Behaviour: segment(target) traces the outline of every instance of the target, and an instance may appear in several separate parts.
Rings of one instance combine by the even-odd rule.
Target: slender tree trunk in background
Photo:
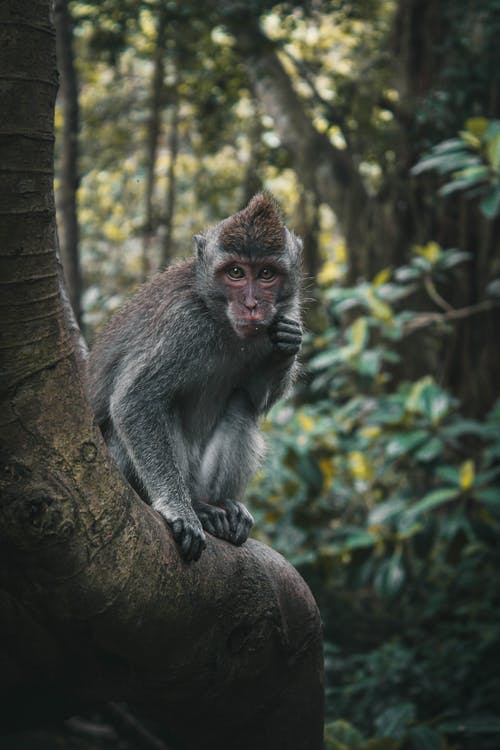
[[[60,85],[59,92],[61,99],[63,115],[60,167],[60,184],[58,194],[58,211],[61,255],[68,294],[77,322],[81,325],[81,302],[82,284],[79,255],[79,231],[76,195],[79,181],[78,166],[79,134],[79,111],[77,74],[74,62],[73,45],[73,24],[67,0],[55,0],[55,15],[58,65],[60,76]]]
[[[248,136],[250,143],[250,154],[248,163],[245,172],[242,195],[241,208],[246,206],[254,195],[262,190],[263,186],[262,180],[260,172],[263,161],[263,154],[261,114],[258,110],[252,118],[248,130]]]
[[[256,96],[263,110],[273,118],[275,128],[283,145],[289,153],[292,164],[300,180],[306,189],[318,195],[320,201],[332,206],[349,248],[351,273],[354,278],[366,271],[366,259],[360,251],[363,247],[363,237],[371,208],[370,200],[349,149],[342,150],[334,147],[326,135],[316,130],[280,61],[273,44],[266,38],[252,18],[230,21],[230,27],[253,85]]]
[[[173,238],[174,226],[176,191],[176,166],[179,149],[179,122],[180,112],[179,89],[179,78],[177,64],[176,60],[176,66],[175,79],[172,91],[171,112],[171,117],[169,137],[169,165],[167,174],[165,214],[165,233],[162,250],[162,267],[166,266],[172,259],[174,255],[174,243]]]
[[[157,10],[157,27],[155,47],[153,57],[153,72],[151,84],[150,107],[150,114],[147,133],[146,156],[145,220],[143,230],[142,257],[142,275],[145,280],[152,269],[152,260],[150,256],[151,242],[156,231],[154,196],[156,184],[156,169],[158,145],[161,126],[162,111],[164,94],[165,56],[167,17],[164,5],[160,3]]]
[[[183,750],[205,747],[223,750],[320,750],[322,746],[322,659],[320,619],[312,596],[299,575],[281,556],[253,540],[238,548],[210,537],[200,563],[184,564],[168,529],[157,514],[137,498],[111,461],[83,396],[73,334],[67,329],[65,309],[58,288],[53,180],[53,117],[57,83],[54,29],[51,16],[51,0],[18,0],[0,4],[0,83],[5,114],[0,124],[0,304],[2,308],[0,438],[0,732],[56,724],[74,713],[112,701],[122,701],[153,719],[160,735],[172,735]]]
[[[311,284],[320,269],[321,263],[321,258],[319,254],[319,233],[320,229],[319,216],[319,203],[316,195],[309,192],[301,188],[296,220],[296,231],[301,236],[303,243],[304,271],[307,279]]]

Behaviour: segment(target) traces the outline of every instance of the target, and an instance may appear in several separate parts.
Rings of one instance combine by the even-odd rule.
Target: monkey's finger
[[[173,534],[174,539],[179,545],[182,541],[183,537],[184,523],[182,519],[178,519],[169,525],[171,529]]]
[[[237,504],[233,501],[229,501],[223,505],[225,509],[229,525],[229,530],[231,535],[235,534],[238,528],[240,516],[240,511]]]
[[[276,343],[291,343],[300,345],[301,341],[302,341],[302,337],[295,332],[291,333],[292,332],[280,332],[275,338]]]

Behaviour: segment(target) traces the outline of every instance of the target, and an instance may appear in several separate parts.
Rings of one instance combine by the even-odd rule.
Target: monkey
[[[165,519],[185,561],[197,561],[207,545],[205,532],[238,546],[246,542],[254,520],[241,501],[246,487],[261,462],[264,446],[257,420],[292,387],[298,368],[297,356],[302,342],[300,299],[302,241],[284,225],[278,202],[267,190],[254,196],[245,208],[195,237],[195,256],[173,264],[148,282],[117,312],[96,340],[89,357],[86,376],[86,393],[112,457],[136,492]]]

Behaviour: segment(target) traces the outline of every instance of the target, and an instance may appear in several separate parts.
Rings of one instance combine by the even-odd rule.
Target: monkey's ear
[[[287,247],[290,258],[293,264],[300,264],[302,257],[303,244],[302,239],[289,230],[285,226],[285,235],[287,239]]]
[[[206,246],[207,239],[206,239],[205,235],[199,234],[194,234],[193,238],[195,242],[196,249],[198,256],[201,256]]]

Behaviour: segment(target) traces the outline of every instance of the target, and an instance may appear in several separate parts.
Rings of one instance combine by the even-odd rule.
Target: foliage
[[[435,170],[449,179],[439,191],[444,196],[460,191],[470,198],[481,196],[480,208],[486,218],[492,219],[500,215],[500,121],[483,118],[471,118],[466,122],[465,129],[460,132],[458,138],[449,139],[435,146],[413,169],[413,174],[417,175],[425,171]]]
[[[351,288],[326,288],[323,295],[330,312],[330,323],[319,336],[310,336],[306,370],[307,383],[299,394],[299,406],[278,405],[266,424],[270,445],[267,465],[253,488],[252,503],[262,535],[294,562],[314,587],[323,613],[330,647],[327,663],[330,678],[328,748],[445,748],[445,736],[465,747],[495,748],[496,704],[500,694],[500,679],[489,661],[500,647],[500,628],[494,611],[500,602],[498,535],[500,528],[500,400],[484,420],[464,418],[457,401],[430,374],[410,383],[398,381],[398,368],[405,345],[419,346],[416,331],[429,324],[440,327],[445,338],[449,310],[430,313],[407,309],[417,291],[435,301],[438,284],[469,259],[466,254],[431,243],[417,249],[407,266],[381,272],[374,279]],[[347,717],[357,729],[341,724]],[[365,741],[359,731],[373,738]]]

